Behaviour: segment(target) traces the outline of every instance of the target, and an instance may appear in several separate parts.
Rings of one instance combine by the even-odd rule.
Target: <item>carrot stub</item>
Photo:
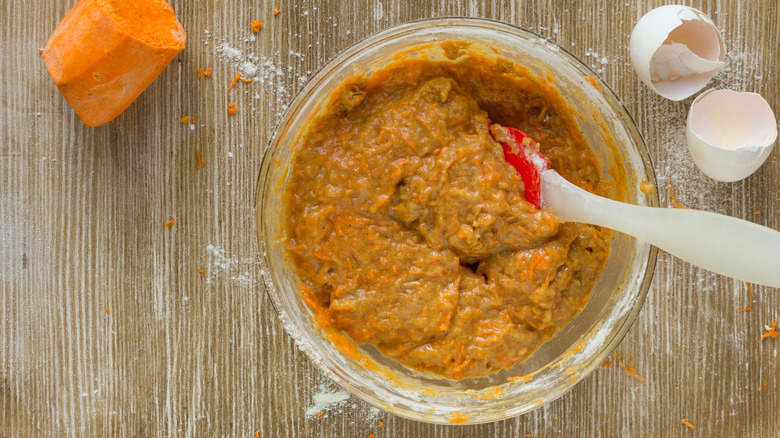
[[[80,0],[66,15],[53,32],[42,53],[42,58],[55,84],[74,110],[85,124],[94,127],[107,123],[119,115],[157,78],[176,55],[184,49],[186,37],[185,31],[177,19],[171,6],[164,0],[146,0],[142,2],[131,0]]]

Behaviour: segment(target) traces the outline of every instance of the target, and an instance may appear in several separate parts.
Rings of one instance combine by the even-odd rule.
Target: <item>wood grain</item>
[[[188,32],[188,47],[123,116],[96,130],[82,124],[55,88],[37,53],[74,0],[4,0],[0,5],[0,185],[0,436],[223,436],[314,437],[397,437],[614,436],[779,436],[777,356],[779,339],[758,340],[769,322],[777,319],[780,300],[775,289],[754,286],[755,304],[750,312],[737,311],[749,303],[744,284],[702,271],[662,253],[650,293],[637,321],[616,351],[647,380],[629,378],[619,366],[601,368],[563,397],[529,414],[488,425],[457,427],[431,426],[380,413],[355,398],[319,419],[305,416],[315,394],[331,384],[286,336],[264,291],[257,261],[253,204],[260,159],[280,113],[307,77],[341,50],[378,30],[419,18],[457,15],[493,18],[537,31],[594,66],[623,100],[645,136],[659,178],[662,203],[670,205],[665,184],[671,179],[679,202],[692,207],[729,214],[780,230],[780,162],[777,151],[752,178],[733,184],[711,182],[697,171],[684,148],[684,118],[691,100],[668,103],[641,85],[630,65],[626,46],[634,22],[644,13],[663,2],[446,0],[409,2],[398,0],[173,1],[173,6]],[[728,67],[710,85],[762,93],[774,109],[780,108],[780,9],[773,0],[743,2],[714,0],[690,2],[710,15],[724,34],[729,52]],[[236,67],[220,58],[214,47],[223,40],[252,51],[285,71],[268,84],[240,84],[237,90],[226,91]],[[266,22],[256,41],[243,43],[254,18]],[[213,68],[213,78],[197,81],[197,68]],[[197,118],[194,131],[178,121],[185,114]],[[227,103],[236,102],[240,113],[228,117]],[[197,167],[194,151],[201,151],[205,165]],[[693,431],[681,424],[684,417],[696,427]],[[162,226],[175,216],[173,228]]]

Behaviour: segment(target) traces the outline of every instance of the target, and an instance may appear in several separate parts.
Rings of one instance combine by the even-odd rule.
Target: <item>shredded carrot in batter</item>
[[[739,311],[748,311],[752,309],[754,300],[752,291],[748,283],[744,281],[745,287],[746,287],[749,294],[750,303],[748,307],[744,308],[738,308]]]
[[[773,321],[772,323],[771,321],[771,328],[765,333],[761,336],[760,340],[762,340],[767,337],[777,338],[777,333],[776,329],[777,321]]]
[[[682,205],[677,202],[672,188],[672,181],[670,178],[668,184],[669,188],[670,200],[672,204],[675,208],[682,209],[689,209],[691,208]]]

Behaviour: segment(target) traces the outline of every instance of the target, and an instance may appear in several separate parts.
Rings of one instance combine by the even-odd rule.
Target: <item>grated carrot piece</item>
[[[199,79],[203,78],[202,77],[203,68],[202,70],[202,68],[198,68],[197,77]]]
[[[198,150],[196,150],[195,153],[196,162],[198,167],[202,166],[205,164],[202,158],[201,152]]]
[[[777,338],[777,330],[776,332],[777,321],[773,321],[769,330],[760,337],[761,342],[764,338],[768,337]]]
[[[675,197],[672,187],[672,181],[673,180],[669,179],[668,184],[669,188],[670,200],[672,204],[675,208],[682,209],[691,209],[678,203]]]
[[[751,310],[754,302],[752,290],[747,282],[744,282],[745,286],[746,287],[749,294],[749,298],[750,302],[749,306],[745,308],[738,308],[739,311],[743,311],[743,312]]]
[[[203,73],[205,78],[211,78],[211,76],[212,72],[210,68],[207,68]]]
[[[237,73],[232,81],[230,86],[228,89],[228,90],[233,89],[238,82],[241,78],[241,72]]]
[[[171,217],[171,219],[169,222],[162,224],[165,226],[163,227],[172,228],[175,222],[175,217]]]
[[[250,25],[254,33],[258,33],[260,29],[264,26],[263,22],[259,21],[260,20],[255,20],[250,23]]]
[[[279,8],[274,8],[273,11],[273,15],[276,16],[279,14],[280,14],[280,12]]]
[[[682,418],[682,424],[683,424],[689,428],[693,430],[696,427],[687,420],[688,419]]]

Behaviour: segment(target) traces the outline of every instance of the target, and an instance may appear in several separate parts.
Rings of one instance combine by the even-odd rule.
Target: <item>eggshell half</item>
[[[756,93],[745,93],[726,90],[717,90],[711,89],[701,94],[693,101],[688,115],[686,139],[689,151],[696,165],[707,175],[713,179],[726,182],[738,181],[747,177],[756,171],[765,161],[773,149],[778,133],[778,128],[774,113],[766,100]]]
[[[638,21],[632,32],[630,40],[630,55],[632,63],[640,79],[649,87],[665,98],[676,101],[689,97],[702,89],[723,66],[726,52],[723,39],[712,21],[701,11],[683,5],[668,5],[651,10]]]

